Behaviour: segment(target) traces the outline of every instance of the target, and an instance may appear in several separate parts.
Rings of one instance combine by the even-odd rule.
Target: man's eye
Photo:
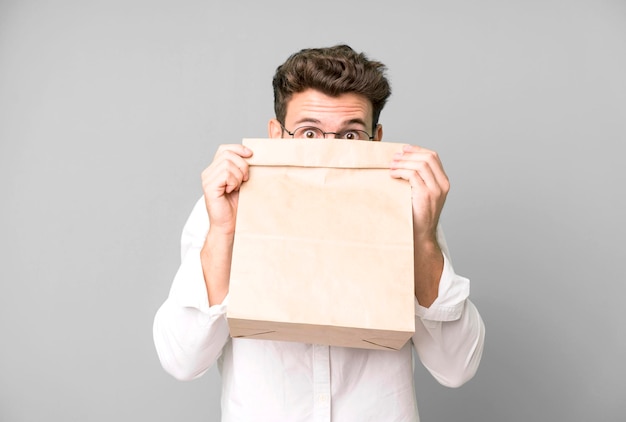
[[[309,130],[305,130],[303,134],[305,138],[316,138],[317,136],[317,134],[315,130],[307,129]]]
[[[356,131],[347,131],[346,133],[345,131],[342,137],[343,139],[352,140],[356,140],[360,139],[359,133]]]

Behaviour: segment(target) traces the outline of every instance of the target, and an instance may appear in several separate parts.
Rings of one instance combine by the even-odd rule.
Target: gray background
[[[622,167],[626,129],[626,1],[344,1],[183,1],[113,0],[37,2],[1,0],[0,5],[0,281],[0,421],[120,421],[219,421],[219,378],[215,368],[199,381],[177,382],[161,370],[151,339],[152,315],[165,298],[179,261],[179,238],[184,221],[201,192],[199,176],[220,143],[266,135],[266,121],[272,117],[271,78],[276,66],[297,49],[346,42],[388,65],[394,93],[382,117],[386,140],[418,143],[440,152],[453,186],[442,218],[457,271],[473,279],[472,296],[487,324],[487,344],[478,376],[459,390],[438,386],[420,366],[415,370],[422,421],[619,421],[626,414],[624,308],[625,171]]]

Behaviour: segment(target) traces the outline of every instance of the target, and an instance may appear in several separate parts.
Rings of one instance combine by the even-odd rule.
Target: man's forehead
[[[369,100],[365,97],[361,95],[353,93],[347,93],[336,96],[329,96],[313,89],[293,94],[287,104],[287,119],[301,120],[306,119],[313,123],[316,121],[321,122],[329,116],[333,116],[345,123],[357,123],[366,124],[371,121],[372,115],[372,106]]]

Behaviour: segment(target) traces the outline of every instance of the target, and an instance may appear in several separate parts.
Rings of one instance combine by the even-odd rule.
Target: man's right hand
[[[222,234],[234,234],[238,200],[239,189],[242,183],[248,180],[249,165],[245,159],[252,156],[252,151],[243,145],[236,144],[221,145],[218,149],[211,164],[203,171],[201,177],[205,202],[210,222],[211,231],[218,231]]]
[[[252,151],[242,145],[234,144],[219,146],[213,161],[202,173],[202,183],[205,201],[210,223],[209,231],[201,252],[201,263],[207,291],[207,295],[210,306],[222,303],[228,292],[229,286],[230,270],[239,192],[242,183],[248,180],[249,165],[245,159],[252,156]]]

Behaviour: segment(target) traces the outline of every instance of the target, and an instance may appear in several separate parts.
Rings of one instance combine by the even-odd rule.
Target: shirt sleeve
[[[458,387],[471,379],[477,371],[482,355],[484,345],[485,329],[483,321],[477,309],[469,299],[469,279],[456,274],[453,268],[443,230],[438,227],[438,241],[444,257],[444,266],[440,280],[438,297],[429,308],[422,307],[415,299],[415,333],[412,338],[413,345],[422,363],[441,385],[452,387]]]
[[[177,379],[184,380],[194,379],[202,375],[216,362],[229,338],[229,332],[226,318],[227,296],[222,304],[209,306],[200,257],[200,253],[208,231],[208,218],[202,197],[196,204],[184,227],[181,239],[181,264],[176,274],[168,297],[156,313],[153,326],[153,337],[159,359],[164,369]]]

